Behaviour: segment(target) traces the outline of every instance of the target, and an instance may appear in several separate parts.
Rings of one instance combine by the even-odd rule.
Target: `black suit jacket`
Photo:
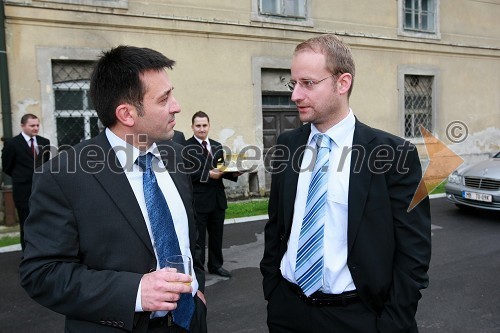
[[[29,198],[31,193],[32,181],[34,170],[50,158],[50,141],[42,136],[36,136],[39,150],[35,160],[29,146],[23,136],[20,134],[4,142],[2,153],[2,169],[7,175],[11,176],[14,189],[13,196],[16,205],[23,204],[27,207]]]
[[[172,138],[173,141],[182,145],[184,145],[186,140],[185,139],[184,133],[180,131],[174,130],[174,134]]]
[[[33,194],[30,201],[30,213],[25,225],[26,246],[20,268],[21,284],[32,298],[43,305],[66,316],[66,330],[73,332],[119,332],[123,329],[134,332],[146,332],[150,313],[135,313],[135,304],[139,283],[143,275],[156,269],[157,263],[144,218],[131,187],[115,154],[103,132],[96,137],[66,150],[42,166],[43,171],[34,175]],[[183,201],[188,217],[191,253],[194,257],[197,236],[193,210],[192,187],[189,176],[175,170],[181,162],[181,146],[170,141],[158,145],[164,162]],[[204,287],[204,273],[195,268],[201,291]]]
[[[212,157],[210,159],[203,151],[203,147],[194,136],[185,141],[184,155],[188,163],[193,185],[193,191],[195,202],[196,211],[199,213],[207,213],[213,211],[214,208],[227,209],[227,200],[225,192],[225,187],[223,183],[223,178],[233,181],[237,181],[237,177],[233,177],[231,173],[224,174],[222,178],[216,180],[209,178],[209,171],[213,168],[217,167],[217,163],[224,163],[224,153],[222,145],[215,140],[209,139]]]
[[[356,120],[353,142],[348,200],[348,251],[347,264],[359,294],[365,304],[378,314],[378,328],[380,332],[406,332],[416,327],[415,318],[417,303],[421,296],[420,290],[429,285],[427,272],[431,254],[430,211],[428,197],[411,211],[407,211],[422,176],[418,154],[414,146],[400,138],[365,125]],[[310,124],[282,134],[278,139],[278,155],[285,154],[274,165],[269,206],[269,220],[265,228],[265,248],[261,266],[265,298],[269,300],[274,289],[281,279],[280,262],[286,250],[291,230],[297,184],[302,154],[310,133]]]

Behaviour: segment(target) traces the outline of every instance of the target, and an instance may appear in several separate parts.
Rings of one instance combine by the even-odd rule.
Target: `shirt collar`
[[[194,134],[194,138],[201,144],[202,144],[202,141],[206,141],[208,143],[206,144],[210,144],[208,136],[207,137],[205,140],[203,140],[199,138],[195,135]]]
[[[113,131],[106,127],[105,133],[108,140],[111,146],[114,150],[119,161],[124,170],[131,170],[138,156],[146,153],[150,152],[156,157],[161,160],[161,156],[158,150],[156,143],[154,143],[149,147],[147,151],[143,153],[139,149],[128,143],[121,138],[116,135]]]
[[[21,133],[27,143],[29,143],[31,138],[33,138],[34,142],[36,142],[36,136],[31,137],[22,131],[21,132]]]
[[[341,147],[344,145],[344,141],[349,138],[351,133],[354,131],[355,123],[355,118],[353,113],[350,108],[348,115],[338,123],[329,129],[324,133],[334,141],[334,143],[337,147]],[[313,144],[312,140],[315,134],[320,133],[314,124],[311,124],[311,131],[308,142],[309,142],[309,146]]]

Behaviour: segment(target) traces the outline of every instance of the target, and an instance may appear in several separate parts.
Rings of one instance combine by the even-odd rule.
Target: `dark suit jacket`
[[[21,284],[32,298],[41,304],[66,316],[66,330],[73,332],[124,332],[114,326],[133,332],[146,332],[150,313],[134,313],[139,283],[143,275],[156,269],[157,264],[153,248],[143,216],[130,185],[104,132],[96,137],[64,151],[43,166],[43,173],[35,173],[33,193],[30,203],[30,213],[25,225],[26,248],[20,267]],[[175,171],[176,163],[181,163],[181,145],[171,142],[157,145],[162,153],[162,158],[183,201],[188,217],[191,252],[194,256],[197,236],[193,210],[192,187],[189,175]],[[204,276],[202,271],[194,269],[202,291],[204,287]]]
[[[209,178],[209,173],[210,169],[215,168],[218,163],[224,163],[224,152],[222,146],[219,142],[209,139],[211,149],[212,159],[208,158],[203,151],[203,147],[194,136],[185,141],[184,156],[188,162],[192,180],[196,211],[199,213],[207,213],[213,211],[215,207],[223,210],[227,209],[227,200],[224,189],[223,178],[233,181],[237,181],[237,177],[233,177],[231,173],[224,174],[222,178],[216,180]]]
[[[172,138],[173,141],[182,145],[184,145],[186,140],[185,139],[184,133],[180,131],[174,130],[174,134]]]
[[[34,170],[50,158],[50,141],[44,137],[36,136],[39,150],[36,159],[34,159],[30,148],[23,136],[20,134],[4,142],[2,153],[2,168],[5,173],[12,177],[13,189],[13,197],[17,207],[20,203],[28,208],[28,201],[31,193],[32,181]]]
[[[365,125],[356,120],[353,142],[348,200],[348,253],[347,264],[359,294],[365,304],[378,314],[378,328],[380,332],[406,332],[412,328],[416,328],[414,316],[417,309],[417,303],[421,296],[420,290],[428,285],[428,269],[431,251],[430,214],[428,197],[411,211],[406,212],[422,176],[418,154],[414,146],[400,138]],[[282,134],[278,139],[278,147],[287,162],[275,162],[273,171],[269,207],[269,220],[265,228],[265,248],[261,266],[265,298],[269,300],[274,289],[281,279],[280,262],[286,250],[291,230],[299,168],[303,151],[310,133],[310,124]],[[383,155],[388,150],[389,156]],[[381,153],[378,161],[377,152]],[[388,158],[395,162],[387,162]]]

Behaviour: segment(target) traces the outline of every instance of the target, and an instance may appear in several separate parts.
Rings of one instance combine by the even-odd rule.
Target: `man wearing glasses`
[[[261,265],[265,298],[268,302],[268,325],[270,333],[285,332],[361,332],[365,333],[388,332],[418,332],[415,317],[420,291],[428,286],[428,269],[431,250],[429,198],[409,211],[410,203],[422,176],[418,154],[414,146],[398,137],[369,127],[358,120],[349,106],[349,98],[353,88],[355,67],[350,48],[334,35],[329,34],[313,38],[297,45],[292,59],[291,80],[287,85],[297,106],[300,120],[307,124],[281,135],[277,143],[279,160],[274,161],[269,207],[269,220],[265,228],[265,249]]]

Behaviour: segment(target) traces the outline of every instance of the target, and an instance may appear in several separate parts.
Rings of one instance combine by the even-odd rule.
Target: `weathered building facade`
[[[228,192],[233,197],[264,195],[270,186],[263,155],[272,147],[278,134],[300,124],[285,84],[289,80],[292,51],[297,43],[320,33],[335,33],[352,46],[357,68],[351,104],[354,114],[363,122],[409,139],[418,146],[425,164],[426,154],[419,128],[420,124],[466,159],[483,158],[500,147],[500,0],[400,0],[375,2],[356,0],[151,0],[5,0],[4,4],[6,48],[9,76],[9,84],[12,118],[11,125],[14,134],[18,133],[20,118],[26,112],[37,114],[41,120],[41,134],[59,146],[74,144],[99,132],[96,115],[87,96],[89,76],[93,62],[102,51],[121,44],[153,48],[176,60],[177,64],[171,75],[182,111],[177,117],[177,128],[190,137],[191,115],[201,109],[211,116],[211,137],[220,141],[236,154],[251,145],[245,156],[259,161],[258,168],[242,177]]]

